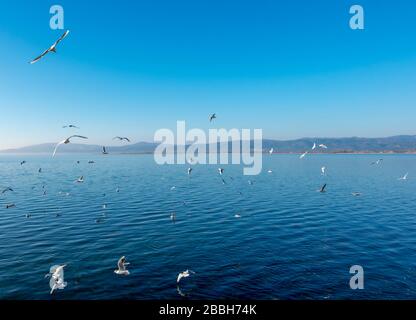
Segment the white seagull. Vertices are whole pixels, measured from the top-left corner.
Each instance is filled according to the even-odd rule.
[[[325,175],[325,172],[326,168],[324,165],[321,169],[321,174],[324,175]]]
[[[124,140],[128,142],[131,142],[129,138],[125,137],[124,137],[117,136],[113,138],[113,140],[118,139],[119,141],[123,141]]]
[[[187,171],[188,175],[190,175],[193,169],[189,167]]]
[[[316,147],[316,143],[314,143],[312,147],[312,149],[313,151]]]
[[[52,52],[56,53],[56,47],[60,41],[61,41],[68,35],[69,31],[68,29],[67,31],[65,31],[63,35],[50,47],[46,50],[40,55],[31,61],[30,60],[30,64],[34,64],[35,63],[45,56],[47,54],[50,52]]]
[[[64,267],[67,265],[55,265],[51,267],[49,273],[44,278],[49,277],[51,278],[49,283],[51,289],[50,294],[52,294],[56,289],[60,289],[60,290],[64,289],[67,285],[67,282],[64,281]]]
[[[218,171],[221,176],[224,172],[224,169],[222,168],[218,168]]]
[[[187,269],[187,270],[182,272],[178,274],[177,281],[178,284],[182,278],[184,278],[188,277],[192,274],[195,274],[195,272],[191,270]]]
[[[121,275],[128,275],[130,274],[128,270],[127,270],[125,266],[130,264],[126,261],[126,260],[125,256],[123,256],[118,260],[117,267],[118,265],[118,269],[114,270],[114,273]]]
[[[319,147],[325,149],[329,148],[324,144],[319,144]]]
[[[55,155],[59,146],[63,144],[68,144],[70,143],[70,139],[75,138],[88,139],[87,137],[78,135],[73,135],[69,137],[64,140],[60,141],[56,146],[54,150],[52,158],[53,157],[55,157]]]
[[[301,154],[299,158],[301,159],[305,157],[308,153],[308,151],[304,152],[303,154]]]
[[[1,194],[5,194],[4,193],[9,191],[13,192],[15,190],[11,189],[13,188],[7,187],[6,188],[2,190]]]
[[[269,154],[272,155],[274,150],[272,147],[269,151]]]
[[[403,177],[398,178],[398,180],[407,180],[408,174],[407,172]]]
[[[82,183],[84,182],[84,176],[80,176],[76,181],[75,179],[75,182]]]

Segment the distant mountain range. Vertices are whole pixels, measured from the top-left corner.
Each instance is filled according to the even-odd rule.
[[[273,148],[276,153],[299,153],[305,151],[325,153],[372,153],[376,152],[393,153],[416,153],[416,135],[402,135],[382,138],[362,138],[358,137],[336,138],[304,138],[293,140],[279,140],[263,139],[263,151],[265,152]],[[121,146],[114,146],[106,147],[109,153],[128,154],[140,154],[153,153],[158,143],[139,142],[134,144],[128,144]],[[52,153],[56,143],[46,143],[14,149],[2,150],[0,153]],[[60,148],[59,153],[101,153],[102,149],[101,145],[76,144],[68,144]],[[328,145],[328,149],[317,148],[313,151],[311,149],[313,143]],[[229,150],[231,150],[231,141],[229,144]]]

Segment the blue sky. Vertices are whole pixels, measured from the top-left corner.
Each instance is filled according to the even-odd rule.
[[[262,128],[264,138],[288,139],[309,136],[319,137],[360,136],[374,137],[401,134],[415,134],[416,68],[416,3],[404,0],[394,1],[295,0],[291,1],[265,0],[214,0],[90,1],[60,0],[56,2],[19,0],[7,3],[2,0],[0,4],[0,149],[61,140],[71,132],[62,128],[63,124],[74,123],[82,128],[76,132],[90,137],[88,142],[111,145],[114,135],[130,136],[133,141],[152,141],[155,130],[162,128],[175,128],[177,120],[186,120],[188,128],[209,129],[208,115],[214,112],[219,115],[215,126],[223,128]],[[65,29],[70,29],[70,34],[58,47],[58,52],[33,65],[27,63],[52,44],[63,32],[49,29],[49,7],[54,4],[63,5],[65,12]],[[349,25],[349,7],[354,4],[363,5],[365,12],[365,30],[350,30]]]

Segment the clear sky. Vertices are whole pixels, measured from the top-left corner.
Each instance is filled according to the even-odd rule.
[[[319,137],[362,136],[369,137],[416,133],[416,17],[416,2],[405,0],[386,1],[304,0],[281,1],[277,0],[158,0],[88,1],[66,0],[48,1],[0,0],[0,149],[61,140],[70,132],[61,126],[71,123],[82,127],[76,132],[90,137],[88,142],[109,145],[115,135],[129,136],[133,141],[152,141],[155,130],[162,128],[175,128],[177,120],[186,120],[188,128],[209,128],[208,115],[215,112],[218,118],[215,126],[223,128],[262,128],[264,138],[288,139],[309,136]],[[49,29],[49,7],[54,4],[61,4],[65,11],[65,28],[70,30],[68,37],[58,46],[56,55],[51,54],[34,65],[27,64],[56,40],[64,32]],[[354,4],[363,5],[365,12],[365,30],[350,30],[349,25],[349,7]]]

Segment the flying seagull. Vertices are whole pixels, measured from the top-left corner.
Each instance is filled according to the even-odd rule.
[[[182,272],[178,274],[177,281],[178,284],[182,278],[185,278],[190,276],[192,272],[192,274],[194,274],[196,273],[191,270],[187,269],[187,270]]]
[[[56,47],[60,41],[61,41],[68,35],[69,31],[68,29],[67,31],[65,31],[63,35],[50,47],[46,50],[40,55],[31,61],[30,60],[30,64],[34,64],[35,63],[45,56],[47,54],[50,52],[52,52],[56,53]]]
[[[384,159],[379,159],[371,163],[371,165],[376,165],[380,164],[383,160]]]
[[[8,187],[4,189],[3,189],[1,193],[1,194],[5,194],[4,193],[9,191],[13,192],[14,190],[12,188]]]
[[[67,285],[67,282],[64,281],[64,267],[67,265],[55,265],[50,268],[50,269],[49,273],[45,275],[45,278],[50,276],[50,282],[49,282],[51,290],[50,293],[51,294],[57,289],[63,290]]]
[[[176,221],[176,214],[174,213],[173,212],[170,216],[171,221],[174,222]]]
[[[190,175],[193,169],[189,167],[187,171],[188,175]]]
[[[299,158],[301,159],[305,157],[308,153],[308,151],[304,152],[303,154],[301,154]]]
[[[398,178],[398,180],[407,180],[408,173],[407,173],[402,177]]]
[[[23,161],[21,161],[20,164],[21,166],[27,163],[26,162],[25,160]]]
[[[325,175],[325,172],[326,168],[324,165],[321,169],[321,174],[324,175]]]
[[[316,190],[322,193],[326,192],[325,191],[326,186],[327,184],[326,183],[318,190]]]
[[[74,125],[70,124],[71,125],[66,125],[62,127],[64,128],[73,128],[80,129],[80,128]]]
[[[53,157],[54,157],[56,153],[59,146],[63,144],[68,144],[70,143],[70,139],[75,138],[88,139],[87,137],[78,135],[73,135],[69,137],[64,140],[63,140],[57,144],[54,150],[52,158]]]
[[[75,179],[75,182],[82,183],[84,182],[84,176],[80,176],[76,181]]]
[[[130,274],[128,270],[126,269],[126,265],[130,265],[129,264],[126,260],[125,256],[123,256],[118,260],[117,267],[118,265],[118,269],[114,270],[114,274],[115,273],[119,275],[128,275]]]
[[[222,168],[218,168],[218,171],[221,176],[224,172],[224,169]]]
[[[274,150],[272,147],[269,151],[269,154],[272,155]]]
[[[312,147],[312,149],[313,151],[316,147],[316,143],[314,143]]]
[[[105,146],[103,146],[102,149],[102,153],[103,155],[107,155],[108,153],[106,150]]]
[[[319,147],[325,149],[329,148],[324,144],[319,144]]]
[[[352,192],[351,194],[354,196],[360,196],[363,194],[360,192]]]
[[[123,137],[117,136],[113,138],[113,140],[117,139],[121,141],[126,140],[124,141],[130,142],[130,139],[126,137]]]
[[[209,120],[211,123],[213,119],[216,119],[216,114],[214,113],[209,116]]]
[[[9,204],[7,204],[6,207],[6,209],[13,208],[15,207],[15,204],[13,203]]]

